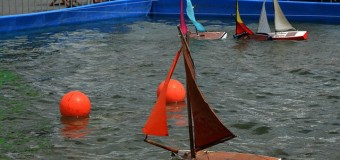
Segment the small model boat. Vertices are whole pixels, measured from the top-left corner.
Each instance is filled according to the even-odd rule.
[[[261,41],[270,40],[271,40],[271,38],[267,33],[263,33],[261,32],[255,33],[245,25],[242,20],[240,14],[239,9],[238,0],[236,0],[236,15],[235,19],[236,21],[236,25],[235,34],[232,36],[236,39],[252,39]]]
[[[282,11],[280,6],[278,2],[278,0],[273,0],[274,10],[275,22],[274,20],[275,28],[275,32],[271,32],[269,26],[266,13],[265,4],[266,1],[264,0],[262,7],[261,16],[260,14],[259,28],[260,32],[265,33],[266,33],[272,37],[272,40],[306,40],[308,36],[308,32],[306,31],[297,31],[289,22]]]
[[[222,39],[226,39],[227,35],[227,33],[225,32],[211,32],[206,30],[204,26],[200,23],[196,21],[195,15],[191,1],[192,0],[186,0],[187,2],[186,12],[188,17],[191,21],[195,27],[196,32],[194,33],[190,33],[190,38],[193,38],[203,40],[211,40]],[[183,17],[183,22],[184,20],[183,5],[182,0],[180,2],[180,16]]]

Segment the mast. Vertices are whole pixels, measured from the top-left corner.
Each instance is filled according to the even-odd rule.
[[[240,17],[239,9],[238,4],[238,0],[235,1],[236,5],[236,18],[235,16],[236,22],[236,26],[235,33],[236,31],[235,35],[241,34],[239,32],[240,28],[239,30],[240,26],[239,24],[240,22],[238,21],[242,21]]]
[[[190,97],[187,96],[187,103],[188,101],[187,105],[188,115],[189,131],[190,144],[190,148],[191,158],[196,158],[196,153],[194,143],[193,125],[192,114],[191,104],[190,101]]]
[[[196,83],[195,76],[195,72],[193,59],[192,59],[189,47],[182,33],[180,32],[182,40],[182,45],[183,43],[182,49],[184,60],[186,76],[188,113],[190,142],[192,158],[194,158],[196,152],[223,142],[236,137],[235,135],[226,128],[218,118],[214,112],[204,98]],[[178,27],[179,31],[181,29]]]
[[[189,130],[190,148],[191,158],[196,158],[196,154],[194,142],[194,133],[193,126],[192,111],[192,107],[190,101],[190,96],[187,96],[187,105],[188,123]],[[184,38],[183,32],[178,28],[182,42],[182,46],[186,46],[181,48],[184,56],[184,52],[187,52],[189,46],[187,42],[189,41],[189,37],[188,33]],[[187,94],[187,95],[191,94],[189,92],[188,85],[186,86]],[[188,84],[188,79],[186,79],[186,84]]]

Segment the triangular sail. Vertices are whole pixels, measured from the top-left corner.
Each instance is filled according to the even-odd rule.
[[[182,50],[179,50],[176,55],[174,59],[171,67],[165,80],[163,87],[154,107],[147,121],[142,130],[144,134],[148,135],[163,136],[168,136],[168,131],[166,115],[166,94],[169,82],[173,73],[179,58],[181,51]]]
[[[240,15],[239,11],[238,0],[236,2],[236,26],[235,35],[241,35],[246,33],[250,35],[254,34],[243,22]]]
[[[196,21],[195,16],[195,15],[191,1],[192,0],[187,0],[187,5],[186,9],[187,15],[191,21],[194,25],[197,31],[200,32],[205,32],[207,31],[204,27],[203,25]]]
[[[263,1],[263,2],[261,14],[259,20],[259,24],[258,28],[257,33],[270,33],[271,31],[268,21],[268,18],[267,17],[265,3],[266,5],[266,0]]]
[[[180,26],[181,30],[185,36],[187,34],[185,33],[189,30],[188,29],[186,25],[183,11],[183,0],[180,0]]]
[[[194,125],[194,135],[195,151],[198,151],[233,138],[236,136],[228,130],[221,122],[205,100],[197,85],[195,80],[195,76],[194,65],[190,54],[190,50],[186,47],[182,46],[185,65],[186,74],[187,82],[187,96],[189,101],[188,104],[188,111],[191,110],[192,117]],[[184,41],[184,38],[181,39]]]
[[[278,32],[283,31],[296,30],[288,21],[282,11],[279,5],[278,0],[273,0],[274,7],[275,13],[274,12],[275,16],[275,31]]]

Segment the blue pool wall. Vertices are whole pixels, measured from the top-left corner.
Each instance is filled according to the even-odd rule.
[[[65,8],[61,9],[42,12],[23,14],[4,16],[0,16],[0,32],[10,32],[14,31],[30,29],[35,28],[39,28],[51,26],[55,26],[63,24],[67,24],[80,23],[94,21],[111,19],[120,18],[125,18],[142,16],[146,16],[150,13],[152,2],[151,0],[116,0],[118,1],[113,1],[71,8]]]
[[[87,5],[71,8],[66,8],[50,11],[24,14],[4,16],[0,16],[0,32],[8,32],[36,28],[40,28],[59,25],[112,19],[119,18],[126,18],[150,15],[155,16],[178,16],[179,12],[179,4],[180,0],[115,0],[117,1],[112,1],[95,4]],[[340,3],[312,2],[291,1],[281,0],[279,3],[288,20],[293,21],[297,21],[319,23],[323,23],[340,24]],[[204,16],[213,17],[227,17],[231,18],[234,13],[235,15],[235,0],[191,0],[195,8],[196,17]],[[242,18],[258,18],[260,14],[263,0],[239,0],[239,7]],[[273,5],[272,0],[267,0],[266,6],[268,18],[273,20]]]
[[[279,3],[282,9],[288,20],[293,21],[309,22],[322,23],[327,23],[340,24],[340,3],[338,2],[331,3],[325,2],[313,2],[297,1],[279,0]],[[235,14],[235,10],[236,0],[192,0],[192,3],[194,6],[195,13],[197,17],[201,16],[230,17]],[[175,15],[179,13],[179,0],[159,0],[157,1],[153,1],[153,5],[151,10],[151,14],[160,15]],[[239,7],[240,13],[242,17],[251,18],[259,18],[261,11],[263,0],[239,0]],[[266,5],[267,14],[269,19],[272,19],[274,13],[272,0],[267,0]],[[185,6],[185,0],[183,0],[184,4]]]

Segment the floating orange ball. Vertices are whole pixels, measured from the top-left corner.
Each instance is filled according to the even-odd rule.
[[[177,80],[173,79],[170,79],[167,90],[166,96],[166,100],[168,103],[175,102],[180,102],[184,101],[186,95],[186,91],[182,83]],[[163,83],[162,81],[158,87],[157,93],[157,97],[158,97],[160,93],[163,88],[165,80]]]
[[[79,91],[71,91],[69,92],[63,96],[60,102],[60,112],[62,116],[68,116],[79,117],[88,116],[90,112],[91,106],[91,104],[89,98],[83,93]]]

